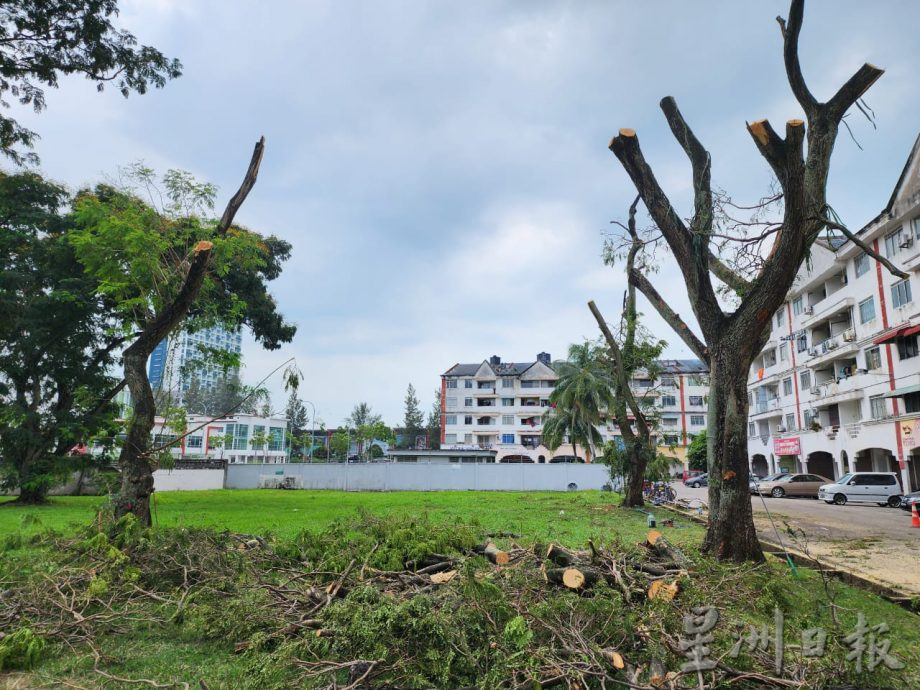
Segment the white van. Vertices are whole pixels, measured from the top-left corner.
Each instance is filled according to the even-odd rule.
[[[897,507],[900,503],[901,490],[896,472],[855,472],[846,474],[834,483],[821,486],[818,493],[818,498],[829,504],[845,505],[848,501],[859,502],[876,503],[881,506]]]

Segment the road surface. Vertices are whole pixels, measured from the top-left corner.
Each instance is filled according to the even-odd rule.
[[[800,551],[803,543],[807,544],[809,552],[821,559],[880,581],[911,596],[920,596],[920,528],[911,528],[911,514],[906,511],[869,504],[828,505],[821,501],[805,498],[779,498],[752,496],[752,503],[756,527],[760,536],[776,544],[777,537],[767,515],[768,510],[784,543],[792,541],[785,527],[804,532],[804,537],[798,536]],[[674,487],[678,497],[708,502],[708,489],[687,487],[676,481]]]

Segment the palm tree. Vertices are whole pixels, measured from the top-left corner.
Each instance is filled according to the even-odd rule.
[[[585,448],[587,461],[591,461],[594,448],[602,444],[603,440],[598,428],[607,412],[613,406],[613,382],[609,369],[603,358],[603,349],[587,341],[582,344],[573,344],[569,348],[567,361],[557,362],[554,366],[559,377],[554,390],[549,399],[553,409],[545,420],[543,434],[545,444],[554,451],[563,443],[566,437],[570,439],[576,458],[578,443]]]

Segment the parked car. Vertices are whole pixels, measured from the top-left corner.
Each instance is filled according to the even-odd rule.
[[[758,484],[762,482],[771,482],[776,481],[783,477],[788,475],[790,473],[784,472],[778,472],[759,479],[756,475],[751,475],[751,480],[749,484],[750,491],[753,495],[758,493]]]
[[[775,480],[758,482],[757,491],[763,495],[769,495],[776,498],[787,496],[802,496],[814,498],[818,497],[819,489],[830,481],[828,478],[812,474],[787,474]]]
[[[849,502],[855,502],[876,503],[881,506],[897,507],[901,502],[901,491],[896,472],[856,472],[845,474],[835,482],[825,484],[819,488],[819,498],[830,504],[843,505]]]
[[[704,473],[699,475],[689,477],[683,481],[685,485],[694,488],[699,488],[708,485],[708,473]]]
[[[907,494],[900,497],[900,504],[901,509],[910,512],[912,509],[912,505],[917,504],[919,512],[920,510],[920,491]]]

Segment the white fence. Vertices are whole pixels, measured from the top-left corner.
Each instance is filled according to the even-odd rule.
[[[215,489],[224,489],[224,471],[219,469],[175,469],[173,470],[158,470],[154,472],[154,487],[156,491],[189,491]]]
[[[606,465],[586,464],[436,464],[412,463],[324,464],[255,464],[227,465],[225,488],[257,488],[260,484],[260,476],[293,477],[295,484],[305,489],[320,489],[354,491],[395,491],[484,490],[507,491],[540,490],[556,491],[598,489],[611,481]]]

